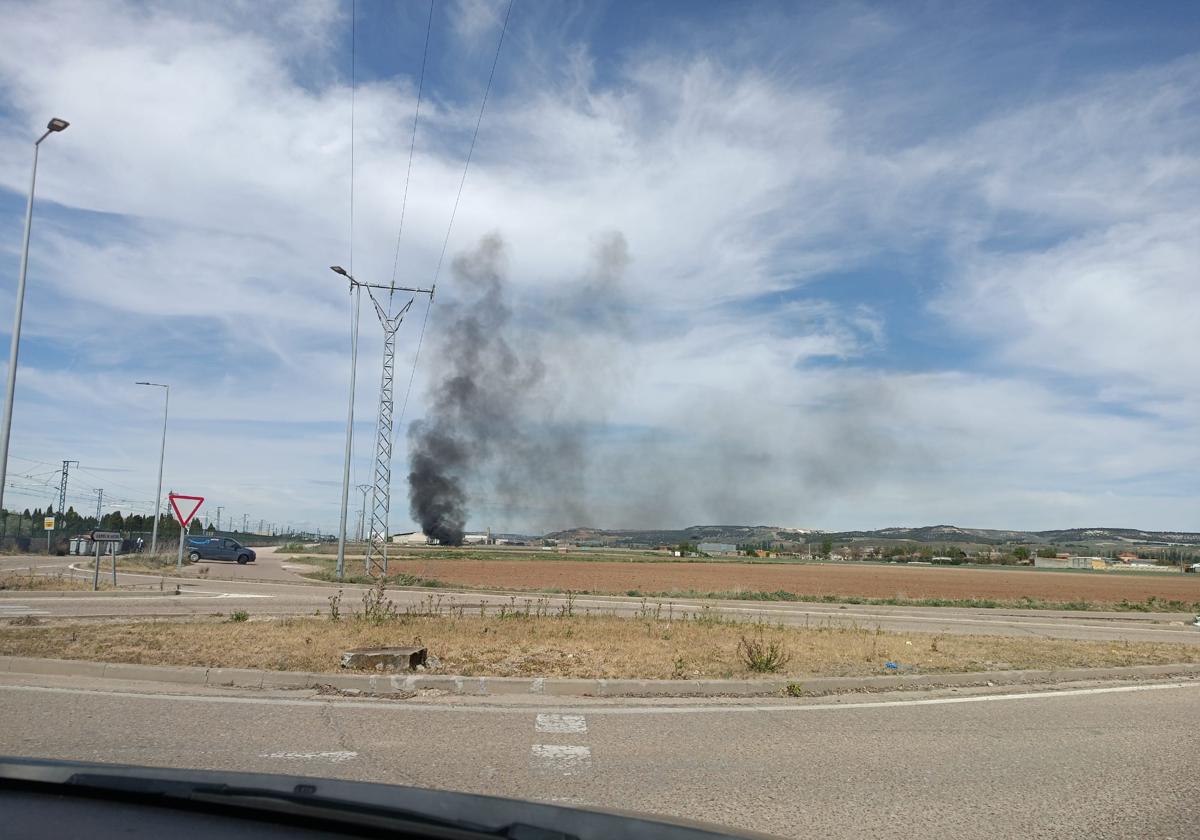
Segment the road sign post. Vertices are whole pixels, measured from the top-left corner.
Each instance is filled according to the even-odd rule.
[[[52,533],[55,527],[55,517],[44,517],[43,527],[46,532],[47,542],[47,553],[49,556],[51,549],[51,541]]]
[[[171,493],[169,497],[170,504],[180,525],[179,545],[177,559],[177,570],[182,570],[183,551],[188,525],[204,501],[204,497],[184,495]],[[183,500],[195,502],[190,511],[185,514],[179,505],[177,500]]]
[[[113,556],[113,584],[116,585],[115,554],[115,548],[122,538],[120,531],[106,531],[92,530],[91,535],[94,547],[94,562],[93,591],[98,590],[99,573],[101,552],[100,547],[101,542],[110,542]]]

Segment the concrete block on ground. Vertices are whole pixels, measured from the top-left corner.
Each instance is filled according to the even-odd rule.
[[[400,647],[372,648],[362,648],[343,652],[340,667],[348,669],[394,671],[409,671],[426,663],[427,651],[425,647],[404,646]]]
[[[263,685],[264,672],[252,669],[210,668],[207,672],[206,684],[210,686],[223,686],[259,688]]]

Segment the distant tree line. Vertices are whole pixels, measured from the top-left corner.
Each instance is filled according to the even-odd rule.
[[[0,510],[0,537],[40,536],[45,539],[44,518],[55,517],[59,528],[55,529],[57,537],[69,537],[95,530],[105,530],[125,532],[152,532],[154,516],[135,514],[124,515],[118,510],[103,514],[98,520],[94,515],[82,516],[72,507],[68,507],[65,514],[56,517],[52,504],[45,508],[25,509],[21,512]],[[163,513],[159,518],[159,536],[166,539],[179,537],[180,527],[174,517]],[[191,522],[188,530],[189,534],[215,533],[215,527],[210,523],[206,530],[197,518]]]

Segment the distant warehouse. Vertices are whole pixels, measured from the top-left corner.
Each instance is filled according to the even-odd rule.
[[[711,555],[715,554],[724,555],[736,555],[737,551],[737,546],[732,544],[701,542],[697,547],[699,552]]]
[[[1100,557],[1060,555],[1055,557],[1034,557],[1034,566],[1038,568],[1068,568],[1104,570],[1106,566],[1104,559]]]

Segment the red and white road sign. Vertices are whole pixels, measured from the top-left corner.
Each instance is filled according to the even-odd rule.
[[[204,501],[204,497],[176,494],[169,494],[169,500],[177,519],[180,523],[181,527],[186,528]],[[185,515],[178,504],[178,500],[193,501],[195,502],[190,511]]]

